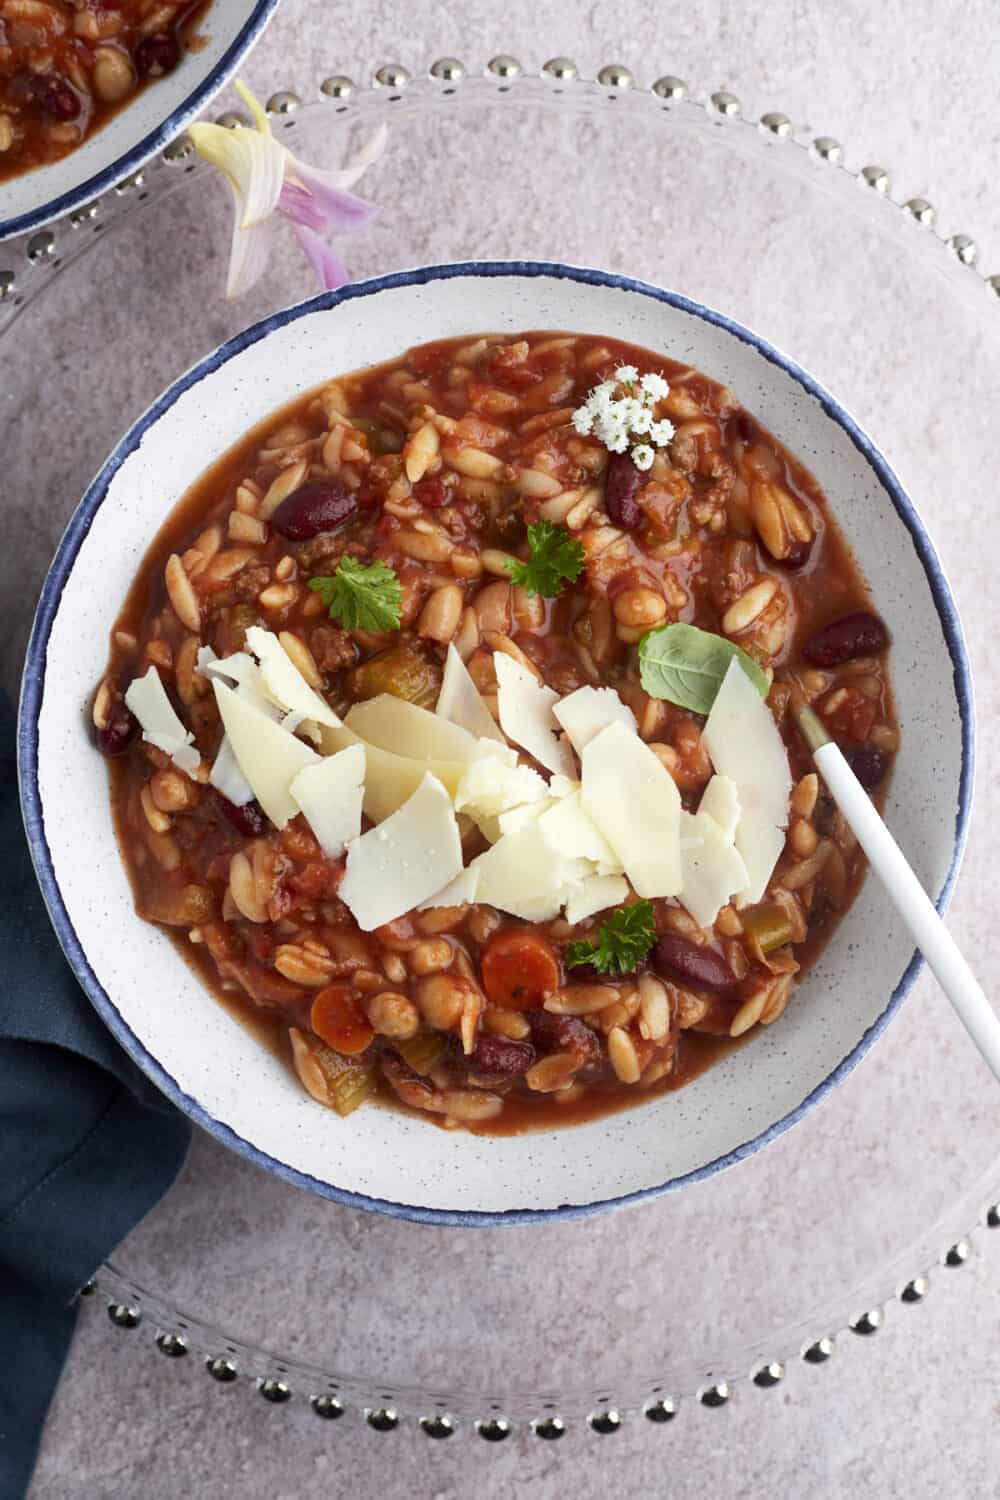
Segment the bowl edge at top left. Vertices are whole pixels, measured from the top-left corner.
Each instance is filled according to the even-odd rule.
[[[83,178],[70,187],[40,201],[31,192],[32,184],[43,184],[51,168],[41,167],[0,184],[0,242],[40,229],[103,194],[136,171],[170,143],[226,85],[262,35],[278,7],[280,0],[254,0],[252,8],[221,56],[210,69],[169,113],[105,166],[90,171],[86,164],[95,141],[100,141],[105,131],[98,131],[62,160],[80,164]],[[10,191],[16,206],[19,194],[17,190],[27,183],[23,206],[5,216],[2,205],[6,190]],[[139,94],[105,129],[128,117],[144,99]],[[155,99],[158,85],[168,80],[158,80],[148,92]]]

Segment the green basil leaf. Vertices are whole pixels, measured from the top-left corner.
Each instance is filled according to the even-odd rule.
[[[641,685],[650,696],[669,701],[701,715],[708,715],[731,662],[735,657],[750,678],[762,698],[766,699],[769,689],[769,679],[755,660],[728,639],[684,623],[676,623],[648,632],[639,643]]]

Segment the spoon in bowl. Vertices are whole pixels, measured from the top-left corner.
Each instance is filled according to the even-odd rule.
[[[1000,1021],[938,913],[856,775],[814,711],[797,696],[790,703],[793,716],[830,793],[853,832],[915,942],[993,1074],[1000,1082]]]

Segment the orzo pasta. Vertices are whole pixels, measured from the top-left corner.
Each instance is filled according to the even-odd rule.
[[[113,632],[110,665],[93,701],[97,740],[110,759],[117,828],[141,915],[168,928],[209,984],[276,1038],[311,1096],[344,1114],[377,1093],[445,1123],[488,1133],[574,1121],[675,1088],[795,1001],[795,983],[858,892],[864,862],[790,723],[789,699],[799,691],[814,705],[874,796],[881,795],[898,741],[887,671],[888,636],[813,477],[718,383],[661,355],[598,337],[529,333],[450,340],[413,349],[391,364],[338,377],[254,431],[200,481],[157,535]]]

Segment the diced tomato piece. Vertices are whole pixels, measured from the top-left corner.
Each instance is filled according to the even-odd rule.
[[[310,1018],[310,1025],[315,1034],[340,1054],[351,1056],[364,1052],[374,1038],[374,1032],[366,1017],[356,994],[348,984],[342,982],[329,985],[318,992],[313,1002]]]
[[[291,877],[291,884],[298,893],[310,899],[318,899],[335,896],[343,871],[343,865],[326,860],[315,860],[307,863]]]
[[[508,929],[499,932],[486,944],[481,961],[481,977],[487,996],[498,1007],[515,1010],[539,1009],[545,998],[559,987],[561,975],[558,957],[552,945],[531,929]]]

